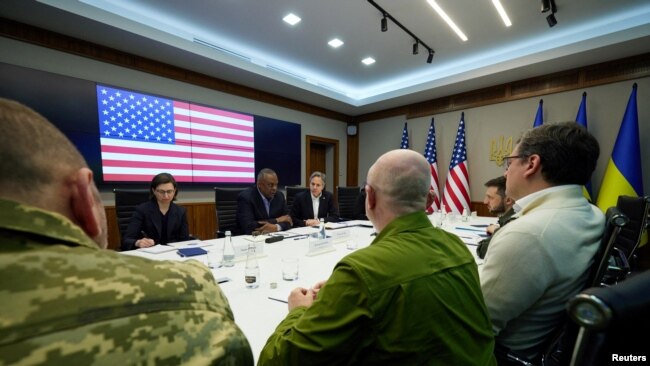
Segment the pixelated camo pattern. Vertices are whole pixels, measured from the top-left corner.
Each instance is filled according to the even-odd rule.
[[[153,261],[100,249],[75,225],[64,217],[10,201],[0,200],[0,365],[178,365],[182,364],[201,365],[217,364],[230,365],[252,365],[253,359],[249,344],[240,329],[236,326],[227,300],[207,268],[198,262]]]

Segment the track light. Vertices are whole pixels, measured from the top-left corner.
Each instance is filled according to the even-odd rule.
[[[386,33],[388,26],[388,18],[396,25],[404,31],[414,39],[414,42],[412,46],[412,54],[415,55],[419,54],[419,49],[420,43],[428,52],[427,63],[431,63],[433,59],[434,50],[430,47],[414,34],[381,7],[373,0],[367,0],[368,2],[381,12],[382,16],[381,23],[381,31]]]
[[[541,12],[543,13],[548,12],[551,8],[551,1],[549,0],[541,0]]]
[[[547,22],[550,28],[556,25],[557,23],[557,21],[554,15],[554,13],[552,13],[546,17]]]

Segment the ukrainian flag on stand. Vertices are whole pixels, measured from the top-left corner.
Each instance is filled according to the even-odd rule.
[[[625,195],[638,197],[643,196],[643,190],[640,145],[638,122],[637,99],[637,84],[635,83],[633,87],[612,153],[611,157],[608,164],[598,196],[597,205],[604,213],[610,206],[615,206],[619,195]]]
[[[576,118],[576,122],[580,125],[587,129],[587,124],[586,103],[586,99],[587,93],[583,91],[582,97],[581,104],[580,104]],[[589,180],[583,188],[583,194],[591,203],[593,194],[591,184],[591,180]]]
[[[533,127],[534,128],[542,125],[543,123],[543,99],[540,99],[538,108],[534,122]]]

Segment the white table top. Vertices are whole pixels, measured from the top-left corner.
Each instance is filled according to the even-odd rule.
[[[245,288],[244,274],[245,258],[239,258],[233,267],[228,268],[224,267],[212,269],[215,278],[229,277],[231,281],[219,284],[229,300],[236,322],[249,340],[256,362],[260,353],[268,338],[287,314],[288,308],[286,303],[271,299],[269,297],[286,300],[290,291],[296,287],[309,288],[319,281],[327,279],[338,261],[352,251],[346,248],[346,240],[356,241],[358,249],[368,246],[374,238],[372,228],[362,227],[352,227],[338,230],[345,230],[344,234],[338,237],[332,232],[334,250],[309,257],[309,238],[288,238],[272,244],[264,244],[264,252],[259,257],[258,261],[260,268],[260,286],[256,289]],[[485,232],[485,228],[470,225],[485,225],[497,222],[495,217],[471,217],[468,222],[462,222],[459,217],[455,220],[446,219],[442,228],[459,236],[465,242],[479,265],[483,262],[476,257],[476,243],[482,238],[477,235]],[[180,258],[175,250],[157,254],[137,250],[123,253],[158,260],[197,260],[207,265],[207,255],[188,258]],[[295,281],[286,281],[282,279],[281,268],[281,260],[286,257],[299,257],[299,279]],[[206,251],[222,251],[223,239],[212,239],[199,243]],[[248,242],[244,237],[233,237],[233,243],[242,245]],[[430,217],[435,226],[437,220],[435,214]],[[271,290],[271,283],[275,283],[277,287]]]

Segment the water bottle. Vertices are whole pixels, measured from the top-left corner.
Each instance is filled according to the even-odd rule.
[[[320,218],[320,221],[318,235],[318,239],[325,239],[326,237],[325,225],[324,218]]]
[[[231,231],[226,231],[225,236],[223,250],[223,263],[225,267],[233,267],[235,260],[235,253],[234,248],[232,242]]]
[[[260,271],[258,263],[256,256],[256,247],[254,242],[248,245],[247,257],[245,269],[245,283],[247,288],[258,288],[260,280]]]
[[[469,217],[467,208],[464,208],[462,212],[462,220],[463,222],[467,222],[469,219]]]

